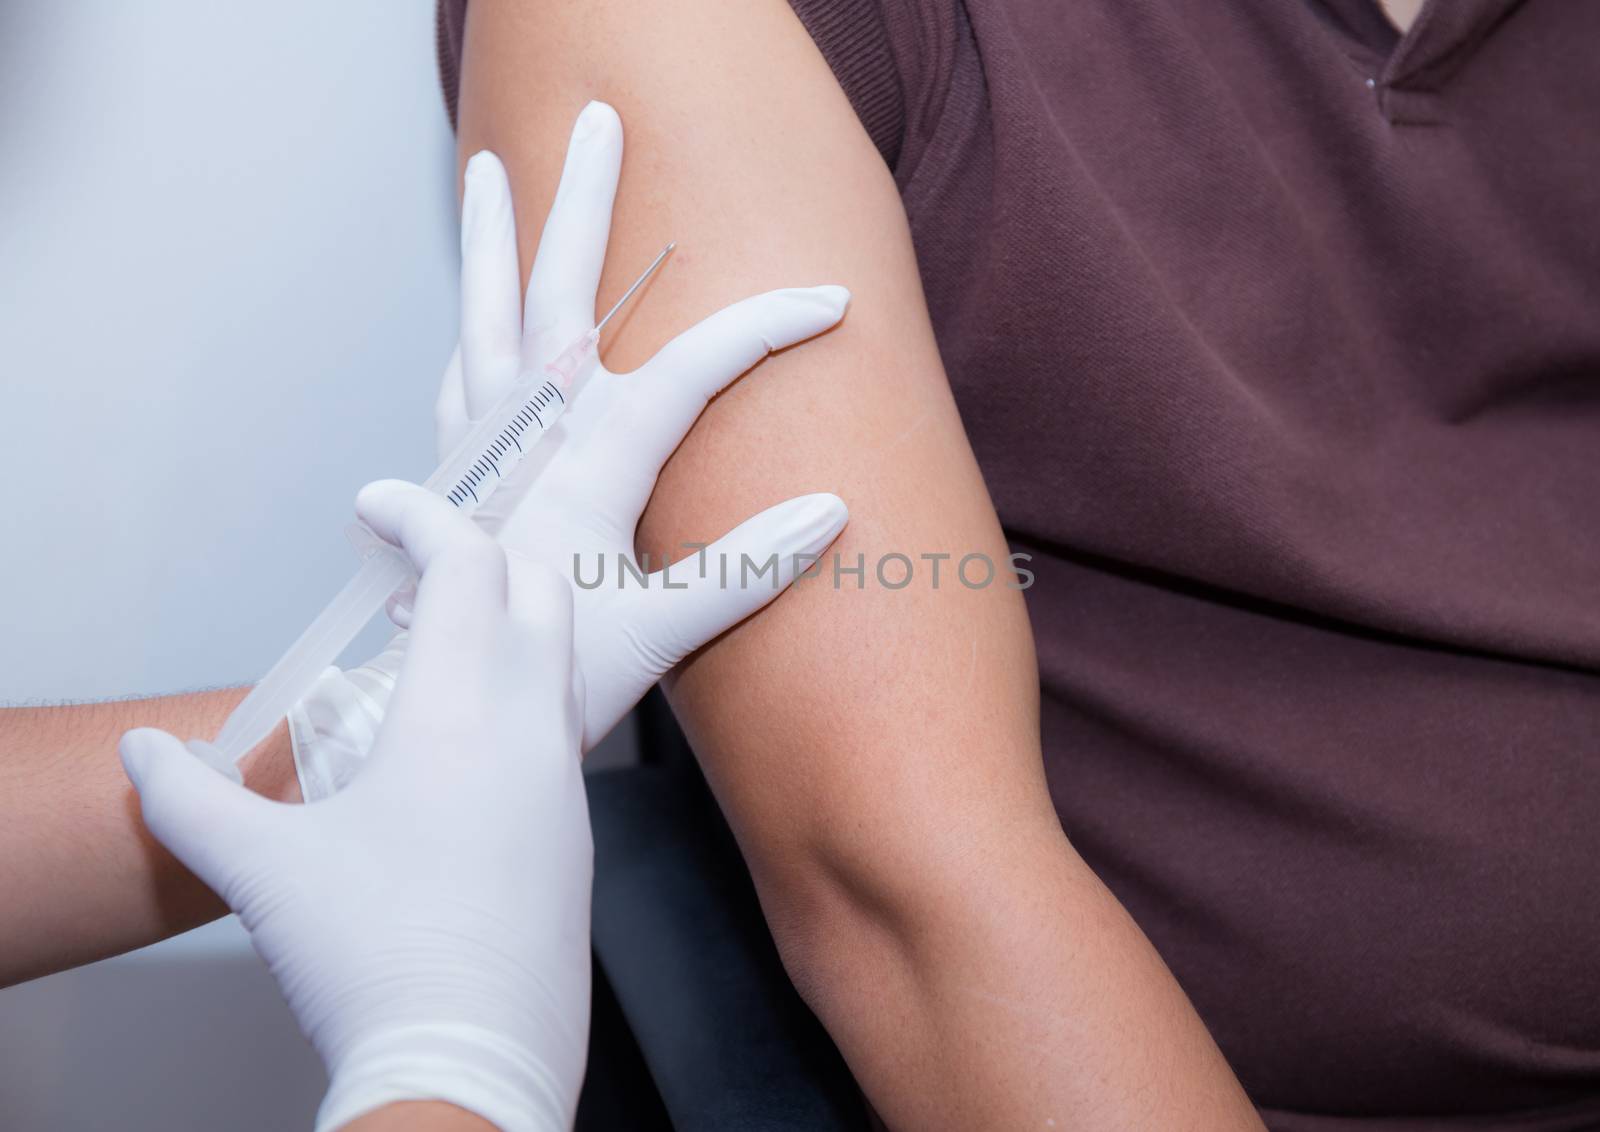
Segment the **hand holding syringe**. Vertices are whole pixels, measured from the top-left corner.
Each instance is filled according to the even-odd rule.
[[[600,328],[662,262],[663,251],[604,319],[592,324],[622,153],[621,125],[611,107],[592,102],[580,117],[527,287],[528,317],[522,317],[514,220],[504,167],[489,153],[468,163],[463,241],[462,364],[447,376],[438,407],[441,446],[451,453],[425,485],[470,510],[480,508],[581,391],[552,460],[539,469],[535,490],[524,473],[478,515],[510,550],[569,572],[576,552],[634,558],[633,534],[659,471],[711,396],[767,355],[826,330],[841,318],[850,296],[842,286],[769,291],[724,308],[678,336],[639,370],[611,374],[595,358]],[[592,747],[671,664],[772,600],[793,577],[802,557],[822,552],[843,526],[848,514],[836,496],[818,494],[787,500],[753,517],[707,547],[701,562],[756,560],[778,559],[778,572],[724,583],[716,574],[677,568],[643,587],[608,585],[575,591],[578,666],[586,691],[583,746]],[[382,543],[375,554],[224,726],[217,743],[235,760],[265,736],[411,572]],[[553,362],[519,375],[484,360],[547,356],[543,343],[571,341]],[[380,714],[385,697],[369,688],[347,699]],[[389,687],[399,658],[391,651],[375,662]],[[331,744],[346,749],[363,745],[365,726]],[[316,713],[321,727],[337,728],[339,711]]]
[[[669,243],[604,317],[539,372],[520,380],[495,408],[479,422],[423,483],[423,488],[443,495],[468,515],[477,510],[563,414],[578,383],[595,361],[600,331],[669,255],[674,245]],[[237,762],[269,734],[394,593],[414,577],[405,554],[372,536],[365,561],[352,578],[230,715],[213,744],[230,761]]]

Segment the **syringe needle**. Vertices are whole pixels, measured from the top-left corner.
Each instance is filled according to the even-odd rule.
[[[616,303],[595,325],[594,332],[597,336],[607,323],[627,302],[633,295],[656,270],[675,247],[675,241],[668,243],[653,261],[633,283]]]
[[[628,301],[657,269],[675,246],[675,242],[670,242],[626,291],[613,307],[589,330],[572,343],[545,368],[563,397],[575,386],[579,370],[596,354],[602,328]]]

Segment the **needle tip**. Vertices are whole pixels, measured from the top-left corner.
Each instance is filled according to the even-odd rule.
[[[591,334],[597,337],[599,332],[607,323],[627,302],[640,287],[657,269],[676,245],[674,241],[668,243],[646,269],[632,284],[612,308],[596,324]]]

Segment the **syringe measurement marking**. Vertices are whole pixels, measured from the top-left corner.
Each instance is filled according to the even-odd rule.
[[[546,427],[539,410],[547,408],[558,400],[564,403],[565,397],[547,380],[493,439],[487,449],[445,497],[455,506],[463,506],[468,496],[475,502],[482,503],[474,487],[486,480],[490,471],[502,479],[505,473],[501,470],[497,457],[509,456],[513,444],[519,453],[525,452],[518,437],[535,423],[541,431]]]

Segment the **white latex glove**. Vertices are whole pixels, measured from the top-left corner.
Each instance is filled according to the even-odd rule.
[[[505,552],[445,500],[412,485],[387,481],[365,488],[356,509],[378,535],[404,548],[420,572],[407,658],[376,745],[347,790],[308,807],[273,803],[224,777],[171,735],[147,728],[126,733],[120,751],[151,831],[238,914],[331,1077],[316,1127],[334,1129],[368,1110],[401,1100],[439,1099],[478,1113],[504,1130],[566,1129],[572,1122],[586,1054],[590,979],[589,920],[592,850],[578,748],[579,711],[573,694],[571,587],[550,571],[525,567],[508,575]]]
[[[574,586],[577,663],[584,690],[583,750],[592,749],[659,678],[688,654],[767,604],[834,541],[849,516],[843,502],[829,493],[798,497],[761,512],[663,576],[652,571],[648,584],[617,585],[619,555],[635,563],[634,532],[660,471],[711,397],[767,355],[831,328],[842,316],[850,296],[842,286],[773,291],[730,305],[678,336],[639,369],[625,375],[592,368],[562,419],[474,517],[510,550],[573,578],[576,560],[588,582],[603,559],[606,584],[592,590]],[[622,157],[622,125],[611,106],[591,101],[577,119],[557,193],[543,230],[522,309],[513,200],[503,165],[492,153],[480,152],[467,165],[463,203],[461,340],[443,381],[435,412],[439,450],[445,453],[500,400],[523,370],[537,371],[595,324],[599,284]],[[379,720],[403,646],[347,675],[333,669],[290,720],[303,789],[311,798],[336,788],[358,762]],[[755,572],[776,555],[777,571]]]

